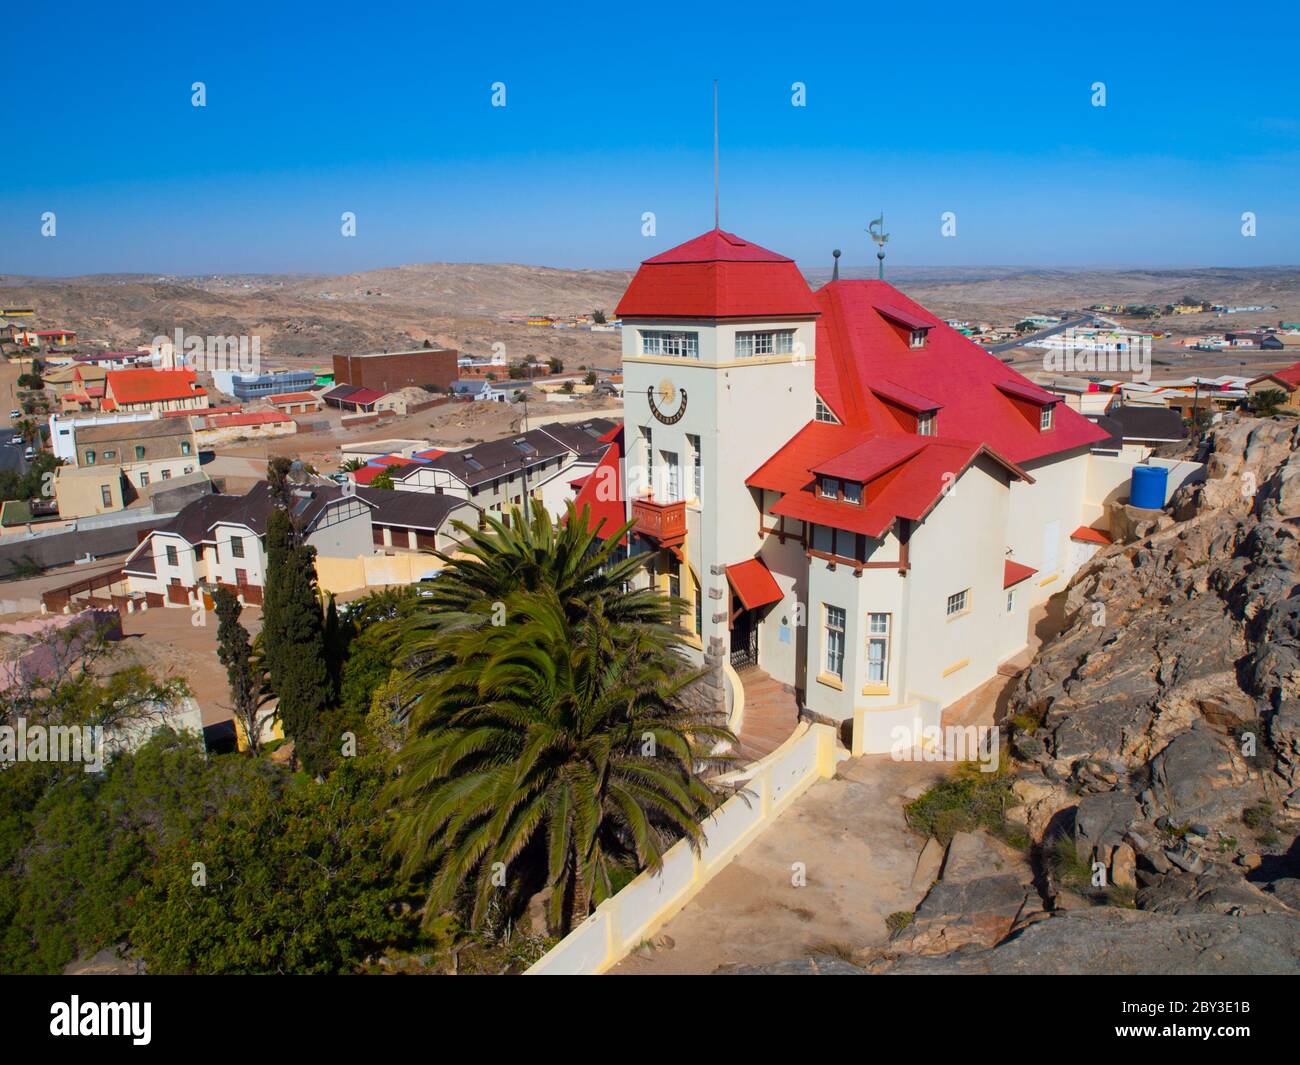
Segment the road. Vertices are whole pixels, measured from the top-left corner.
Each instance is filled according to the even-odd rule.
[[[20,475],[26,473],[28,465],[24,457],[25,444],[11,444],[10,440],[15,435],[13,427],[15,420],[10,417],[8,412],[18,406],[16,395],[16,381],[21,371],[19,367],[0,359],[0,424],[0,471],[13,471]]]
[[[1086,315],[1075,319],[1067,319],[1047,329],[1021,337],[1016,340],[986,347],[986,351],[991,354],[997,354],[1025,346],[1034,341],[1046,338],[1064,331],[1069,328],[1086,326],[1094,322],[1092,315]]]

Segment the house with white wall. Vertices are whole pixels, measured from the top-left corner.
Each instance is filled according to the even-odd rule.
[[[944,707],[972,691],[1028,645],[1029,612],[1065,586],[1077,563],[1071,537],[1103,516],[1089,478],[1090,446],[1109,437],[1053,393],[1038,387],[884,281],[836,280],[813,292],[792,260],[716,229],[643,263],[620,302],[625,388],[624,512],[634,525],[628,549],[651,554],[648,580],[688,601],[683,621],[720,703],[737,670],[761,669],[793,689],[800,705],[816,716],[878,734],[871,724],[914,706]]]

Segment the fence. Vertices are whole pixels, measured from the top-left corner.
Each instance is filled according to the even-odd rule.
[[[854,758],[865,754],[885,754],[897,749],[910,749],[928,735],[927,731],[941,727],[942,707],[934,700],[912,695],[909,701],[898,706],[868,709],[860,707],[854,709],[851,749]]]
[[[751,768],[748,787],[725,802],[704,824],[705,839],[698,854],[683,840],[668,849],[659,873],[644,872],[612,897],[599,905],[588,918],[526,971],[528,975],[571,975],[598,974],[609,969],[666,922],[818,779],[831,777],[837,758],[835,732],[829,725],[803,723],[782,746]]]

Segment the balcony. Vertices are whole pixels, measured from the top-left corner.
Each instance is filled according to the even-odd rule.
[[[657,502],[650,495],[632,499],[631,507],[632,517],[634,521],[633,532],[655,542],[658,546],[668,548],[680,546],[684,542],[686,533],[685,501],[667,502]]]

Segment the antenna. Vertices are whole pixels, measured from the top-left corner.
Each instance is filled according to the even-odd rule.
[[[719,148],[718,115],[718,81],[714,78],[713,87],[713,137],[714,159],[714,200],[715,230],[720,229],[719,180]]]

